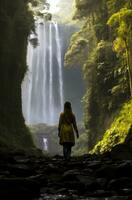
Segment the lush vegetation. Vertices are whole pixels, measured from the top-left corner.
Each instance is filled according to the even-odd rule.
[[[88,154],[88,136],[86,132],[82,132],[81,134],[79,131],[80,135],[80,136],[78,140],[76,140],[76,144],[73,148],[73,152],[72,150],[74,156],[79,156],[83,155]]]
[[[98,142],[98,143],[91,152],[92,153],[103,153],[109,151],[116,145],[124,142],[127,136],[132,123],[132,101],[125,103],[118,114],[117,115],[114,120],[110,127],[105,133],[102,140]]]
[[[84,119],[86,130],[88,134],[88,143],[89,149],[92,149],[96,143],[100,140],[105,132],[112,122],[117,112],[125,101],[127,101],[132,95],[132,23],[131,25],[132,17],[132,3],[130,0],[126,1],[122,0],[76,0],[76,9],[74,19],[78,20],[83,22],[84,24],[81,30],[77,33],[73,35],[68,51],[65,57],[65,66],[73,65],[77,65],[77,67],[79,63],[82,67],[84,76],[87,86],[86,92],[83,98],[84,108]],[[128,126],[129,129],[129,123]]]

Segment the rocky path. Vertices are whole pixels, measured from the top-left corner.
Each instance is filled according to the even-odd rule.
[[[38,200],[95,200],[97,199],[102,200],[132,200],[132,160],[114,161],[106,157],[94,157],[88,156],[76,157],[78,158],[73,157],[69,162],[64,161],[61,156],[55,156],[50,158],[41,156],[37,158],[20,154],[1,156],[0,165],[0,200],[16,199],[19,200],[31,200],[29,199]]]

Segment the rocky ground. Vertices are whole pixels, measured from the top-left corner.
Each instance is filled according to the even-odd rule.
[[[29,199],[38,200],[94,200],[98,199],[103,200],[132,200],[132,160],[113,160],[106,155],[101,157],[86,155],[79,157],[74,157],[68,162],[64,161],[61,156],[55,156],[50,158],[41,156],[37,158],[32,156],[27,156],[21,153],[15,154],[11,153],[7,155],[0,155],[0,200],[12,199],[23,200],[31,200]]]

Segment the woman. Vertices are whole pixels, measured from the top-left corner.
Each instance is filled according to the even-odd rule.
[[[71,150],[72,146],[76,145],[75,144],[75,140],[74,133],[75,130],[77,138],[79,138],[78,128],[77,128],[75,115],[72,112],[71,103],[69,102],[65,102],[64,107],[64,112],[60,114],[60,116],[58,128],[58,135],[60,138],[60,145],[63,145],[63,152],[64,158],[65,160],[69,160],[71,155]]]

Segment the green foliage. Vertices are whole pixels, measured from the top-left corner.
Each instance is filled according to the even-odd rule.
[[[119,10],[123,7],[124,7],[125,4],[126,6],[126,1],[122,0],[108,0],[108,2],[107,3],[110,15],[117,12]]]
[[[74,17],[74,19],[80,19],[85,18],[90,16],[94,16],[92,15],[95,14],[99,9],[100,11],[101,5],[102,7],[102,3],[103,1],[101,0],[76,0],[76,9]]]
[[[71,40],[70,46],[66,55],[65,60],[66,66],[80,64],[83,69],[84,78],[86,83],[86,92],[82,100],[84,105],[84,122],[88,136],[88,145],[90,149],[102,138],[103,134],[111,123],[115,114],[120,107],[125,101],[129,99],[130,94],[129,87],[131,79],[130,78],[132,71],[130,71],[132,60],[131,61],[132,56],[131,52],[132,48],[131,41],[131,1],[115,0],[102,0],[98,1],[84,0],[76,0],[76,9],[74,19],[78,19],[83,21],[84,25],[79,32],[74,35]],[[84,46],[79,43],[81,41],[87,41]],[[109,26],[113,27],[111,30]],[[126,43],[127,45],[127,52],[126,49]]]
[[[122,40],[121,43],[124,39],[124,41],[128,40],[126,39],[129,38],[129,35],[132,31],[132,22],[131,24],[132,18],[132,9],[122,8],[119,12],[115,13],[110,17],[108,21],[108,25],[113,26],[115,28],[116,26],[116,32],[119,38],[123,39]]]
[[[120,110],[119,114],[118,112],[110,127],[105,133],[101,141],[100,140],[91,152],[92,153],[103,153],[111,150],[113,146],[124,142],[128,134],[129,129],[132,123],[132,101],[128,101],[130,102],[124,104]]]
[[[89,55],[88,59],[83,68],[84,74],[87,81],[88,88],[86,93],[83,99],[84,107],[84,116],[85,126],[88,131],[89,137],[89,147],[93,144],[99,140],[102,135],[101,132],[103,133],[112,119],[113,114],[125,100],[127,97],[128,92],[127,77],[127,71],[124,70],[124,66],[122,66],[120,62],[117,58],[115,53],[112,50],[112,43],[101,40],[95,50]]]
[[[87,59],[88,52],[93,45],[94,47],[96,40],[97,39],[93,40],[94,31],[89,26],[89,21],[88,21],[83,25],[82,29],[74,34],[73,35],[71,39],[69,47],[66,54],[65,55],[65,66],[73,65],[77,66],[80,65],[78,64],[83,65]]]
[[[87,133],[81,133],[80,137],[79,138],[76,142],[75,148],[74,146],[73,149],[73,155],[76,156],[80,156],[86,154],[88,154],[88,137]]]
[[[78,33],[75,33],[71,40],[71,45],[70,45],[68,50],[65,56],[65,66],[67,66],[71,64],[72,62],[72,66],[74,62],[75,66],[78,62],[78,60],[81,64],[83,60],[83,63],[86,56],[86,53],[84,52],[88,52],[86,50],[88,41],[84,38],[82,37],[80,32],[76,32]]]
[[[127,65],[129,74],[129,83],[131,98],[132,96],[132,22],[131,24],[132,18],[132,9],[130,9],[126,7],[123,8],[119,10],[119,11],[115,13],[110,17],[108,21],[108,25],[109,25],[114,28],[115,37],[114,44],[114,49],[122,58],[122,54],[125,61],[126,60]]]
[[[3,151],[9,152],[10,151],[23,151],[27,152],[31,150],[35,149],[35,145],[33,144],[33,140],[29,131],[27,128],[16,127],[11,130],[11,129],[4,127],[0,124],[0,150]]]

